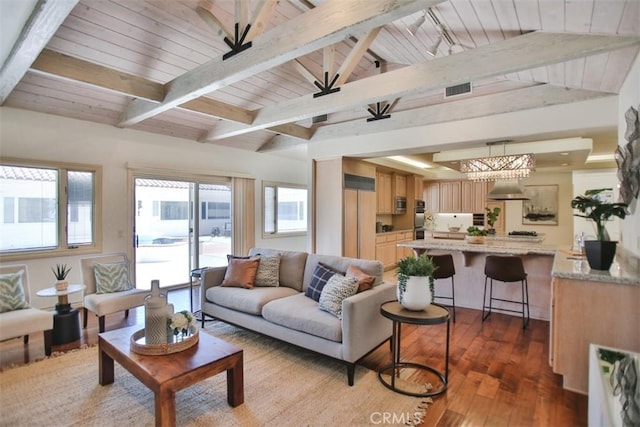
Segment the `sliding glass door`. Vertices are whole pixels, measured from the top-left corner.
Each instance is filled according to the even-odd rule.
[[[139,177],[134,179],[135,207],[134,233],[136,276],[136,287],[149,290],[151,280],[159,279],[161,287],[179,286],[190,282],[190,271],[196,268],[226,264],[226,255],[231,252],[232,231],[231,212],[231,187],[229,183],[204,182],[167,179],[160,177]]]

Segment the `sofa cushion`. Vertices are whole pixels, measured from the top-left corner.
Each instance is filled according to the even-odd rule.
[[[345,275],[348,279],[352,277],[358,279],[358,284],[357,293],[362,292],[371,288],[375,280],[375,277],[364,273],[361,269],[354,265],[350,265]]]
[[[234,257],[230,257],[228,260],[228,265],[221,286],[226,287],[240,287],[249,289],[253,287],[259,263],[259,259],[257,258],[246,259]]]
[[[332,276],[340,273],[335,270],[321,263],[316,266],[310,283],[305,292],[305,295],[315,301],[319,301],[323,288]]]
[[[129,264],[127,260],[122,262],[112,263],[94,263],[94,272],[96,287],[96,293],[103,294],[127,291],[133,288],[130,281]]]
[[[337,318],[342,319],[342,304],[343,300],[355,294],[358,288],[358,279],[354,277],[348,278],[338,274],[334,274],[323,288],[319,301],[319,308],[336,316]]]
[[[307,258],[306,266],[304,272],[303,289],[306,290],[312,278],[315,266],[321,263],[340,272],[344,275],[348,268],[352,265],[357,267],[365,273],[374,277],[374,287],[384,282],[383,277],[384,269],[381,261],[374,260],[370,260],[351,258],[329,255],[314,254],[310,253]]]
[[[205,294],[207,300],[221,306],[231,309],[255,315],[260,315],[264,305],[276,299],[287,297],[300,293],[290,288],[284,287],[255,287],[251,289],[215,286],[208,289]]]
[[[0,313],[29,308],[29,304],[26,300],[22,278],[25,270],[20,270],[19,272],[13,273],[0,274]]]
[[[295,289],[301,292],[303,289],[302,285],[305,272],[305,267],[308,255],[306,252],[290,251],[284,251],[267,248],[251,248],[249,252],[249,256],[272,256],[280,254],[280,263],[279,276],[280,286],[284,286]]]
[[[342,322],[336,317],[324,311],[318,309],[318,303],[307,297],[302,292],[295,295],[271,301],[264,306],[262,311],[262,315],[264,319],[272,323],[329,340],[337,342],[342,342]]]
[[[279,278],[280,254],[273,256],[260,255],[259,259],[259,263],[254,285],[257,287],[275,287],[279,286]]]

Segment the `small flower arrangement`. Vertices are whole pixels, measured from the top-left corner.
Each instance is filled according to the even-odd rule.
[[[183,310],[175,313],[168,319],[169,327],[173,332],[176,336],[180,334],[184,337],[188,336],[190,332],[195,326],[195,318],[191,312],[187,310]]]

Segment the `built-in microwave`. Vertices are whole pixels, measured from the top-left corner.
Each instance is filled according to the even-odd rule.
[[[394,214],[399,214],[406,213],[407,206],[407,202],[406,197],[398,196],[395,199],[394,210]]]

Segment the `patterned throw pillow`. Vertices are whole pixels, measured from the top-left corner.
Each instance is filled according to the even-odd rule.
[[[358,286],[357,293],[370,289],[371,289],[375,280],[375,277],[365,273],[359,268],[353,265],[350,265],[346,273],[346,277],[350,278],[351,277],[358,279]]]
[[[257,287],[279,287],[279,277],[280,255],[276,255],[274,256],[260,256],[258,268],[255,279],[254,285]]]
[[[336,316],[337,318],[342,319],[342,304],[343,300],[355,294],[358,288],[358,279],[354,277],[348,278],[339,274],[334,274],[329,280],[322,290],[318,306],[321,310],[326,311]]]
[[[322,290],[328,281],[337,271],[321,263],[319,263],[316,267],[308,287],[305,292],[306,296],[315,300],[315,301],[319,301]]]
[[[22,280],[24,270],[21,270],[16,273],[0,274],[0,313],[29,308],[29,305],[26,300]]]
[[[117,263],[103,264],[98,263],[94,264],[94,273],[96,285],[96,293],[102,294],[125,291],[130,290],[132,287],[130,280],[129,269],[129,263],[125,261]]]
[[[229,258],[229,263],[226,269],[224,278],[221,284],[224,287],[239,287],[249,289],[253,288],[259,263],[259,258],[246,259],[238,257]]]

